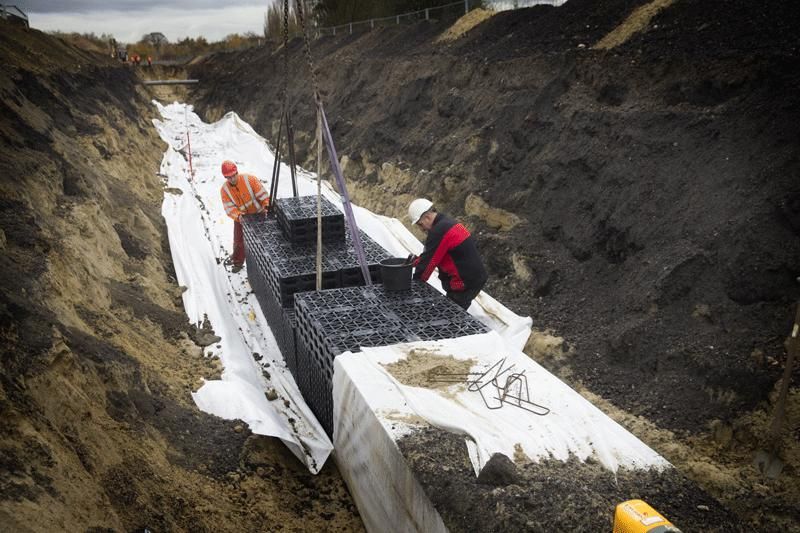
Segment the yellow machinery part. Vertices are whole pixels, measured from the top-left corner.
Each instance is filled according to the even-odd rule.
[[[659,533],[676,532],[681,533],[667,519],[645,502],[641,500],[628,500],[617,505],[614,518],[613,533]]]

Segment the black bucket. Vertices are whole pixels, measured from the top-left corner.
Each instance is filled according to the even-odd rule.
[[[382,281],[386,290],[393,291],[409,290],[411,285],[412,273],[412,264],[404,258],[387,258],[380,262]]]

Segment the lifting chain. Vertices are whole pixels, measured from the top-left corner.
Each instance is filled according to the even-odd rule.
[[[288,74],[289,76],[288,67],[288,30],[289,8],[289,0],[284,0],[283,19],[283,36],[284,58],[284,72],[283,97],[284,105],[287,105],[288,99]]]
[[[318,88],[315,68],[313,63],[303,7],[304,0],[296,0],[296,5],[305,46],[305,52],[311,76],[312,87],[317,113],[318,186],[317,201],[317,290],[321,290],[321,263],[322,243],[321,233],[322,229],[321,218],[321,158],[323,141],[326,143],[331,169],[336,181],[342,201],[343,210],[347,226],[350,232],[352,241],[365,283],[368,286],[372,284],[371,276],[367,265],[363,247],[344,178],[342,174],[325,114],[321,97]]]
[[[322,131],[321,127],[322,105],[321,98],[317,86],[316,73],[312,58],[309,39],[305,21],[305,16],[303,6],[303,0],[296,0],[296,8],[298,13],[298,17],[303,35],[305,53],[309,68],[311,78],[313,95],[317,110],[316,114],[317,118],[316,122],[317,166],[317,241],[316,268],[316,290],[322,290],[322,232],[321,209],[321,188],[322,176],[321,172],[322,154]]]
[[[303,35],[306,57],[309,67],[312,85],[312,89],[317,106],[321,106],[321,98],[318,89],[315,69],[312,58],[309,39],[305,19],[305,15],[303,9],[303,0],[296,0],[296,6]]]

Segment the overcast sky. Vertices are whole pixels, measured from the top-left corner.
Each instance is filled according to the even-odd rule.
[[[262,35],[264,14],[272,0],[96,0],[15,0],[7,3],[16,5],[28,15],[31,27],[45,31],[59,30],[67,32],[94,33],[98,35],[105,33],[113,34],[118,41],[129,43],[138,41],[145,33],[160,32],[173,42],[181,38],[203,36],[210,41],[217,41],[232,33],[243,33],[251,31]]]

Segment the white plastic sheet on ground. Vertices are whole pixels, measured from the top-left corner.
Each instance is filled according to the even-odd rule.
[[[621,467],[646,469],[670,467],[666,460],[516,348],[507,344],[496,332],[442,341],[419,342],[376,348],[363,348],[361,353],[346,353],[336,358],[334,368],[334,438],[337,462],[353,494],[368,531],[380,531],[382,524],[391,523],[396,531],[440,531],[441,518],[433,512],[430,502],[412,475],[395,442],[414,428],[413,420],[421,418],[430,424],[465,436],[466,447],[477,474],[493,453],[502,453],[513,460],[522,453],[533,461],[550,457],[566,461],[571,455],[583,460],[591,456],[613,472]],[[514,372],[525,372],[531,401],[550,408],[549,414],[540,416],[508,404],[499,409],[489,409],[479,393],[470,391],[463,385],[444,385],[445,389],[408,386],[398,382],[384,366],[406,358],[412,350],[459,360],[475,360],[471,371],[481,373],[505,357],[505,368],[514,365]],[[490,388],[485,390],[488,398],[492,396]]]
[[[166,177],[166,190],[162,210],[166,222],[178,283],[188,288],[183,295],[184,306],[191,321],[198,324],[207,316],[221,342],[208,348],[220,357],[224,370],[220,380],[208,381],[192,396],[200,409],[227,419],[242,419],[254,433],[279,437],[314,474],[321,468],[332,449],[332,444],[307,406],[285,365],[274,338],[247,281],[245,270],[232,275],[221,263],[232,251],[232,222],[225,214],[221,204],[219,190],[223,182],[219,168],[224,158],[236,161],[240,171],[258,176],[268,191],[274,157],[265,140],[232,112],[213,125],[202,122],[188,105],[175,103],[167,106],[154,102],[163,119],[153,121],[162,139],[168,144],[159,172]],[[423,246],[399,220],[374,214],[354,205],[355,217],[360,228],[393,254],[404,258],[409,252],[419,253]],[[516,315],[482,292],[470,308],[470,312],[497,332],[510,344],[521,349],[530,334],[531,318]],[[317,194],[315,175],[299,170],[298,186],[300,195]],[[278,197],[291,196],[289,168],[282,166]],[[341,207],[339,194],[323,181],[323,193],[328,200]],[[187,130],[190,137],[194,177],[189,176]],[[268,402],[264,393],[273,388],[281,399]],[[441,290],[438,280],[432,279],[432,285]],[[253,353],[262,358],[260,364],[254,360]]]

